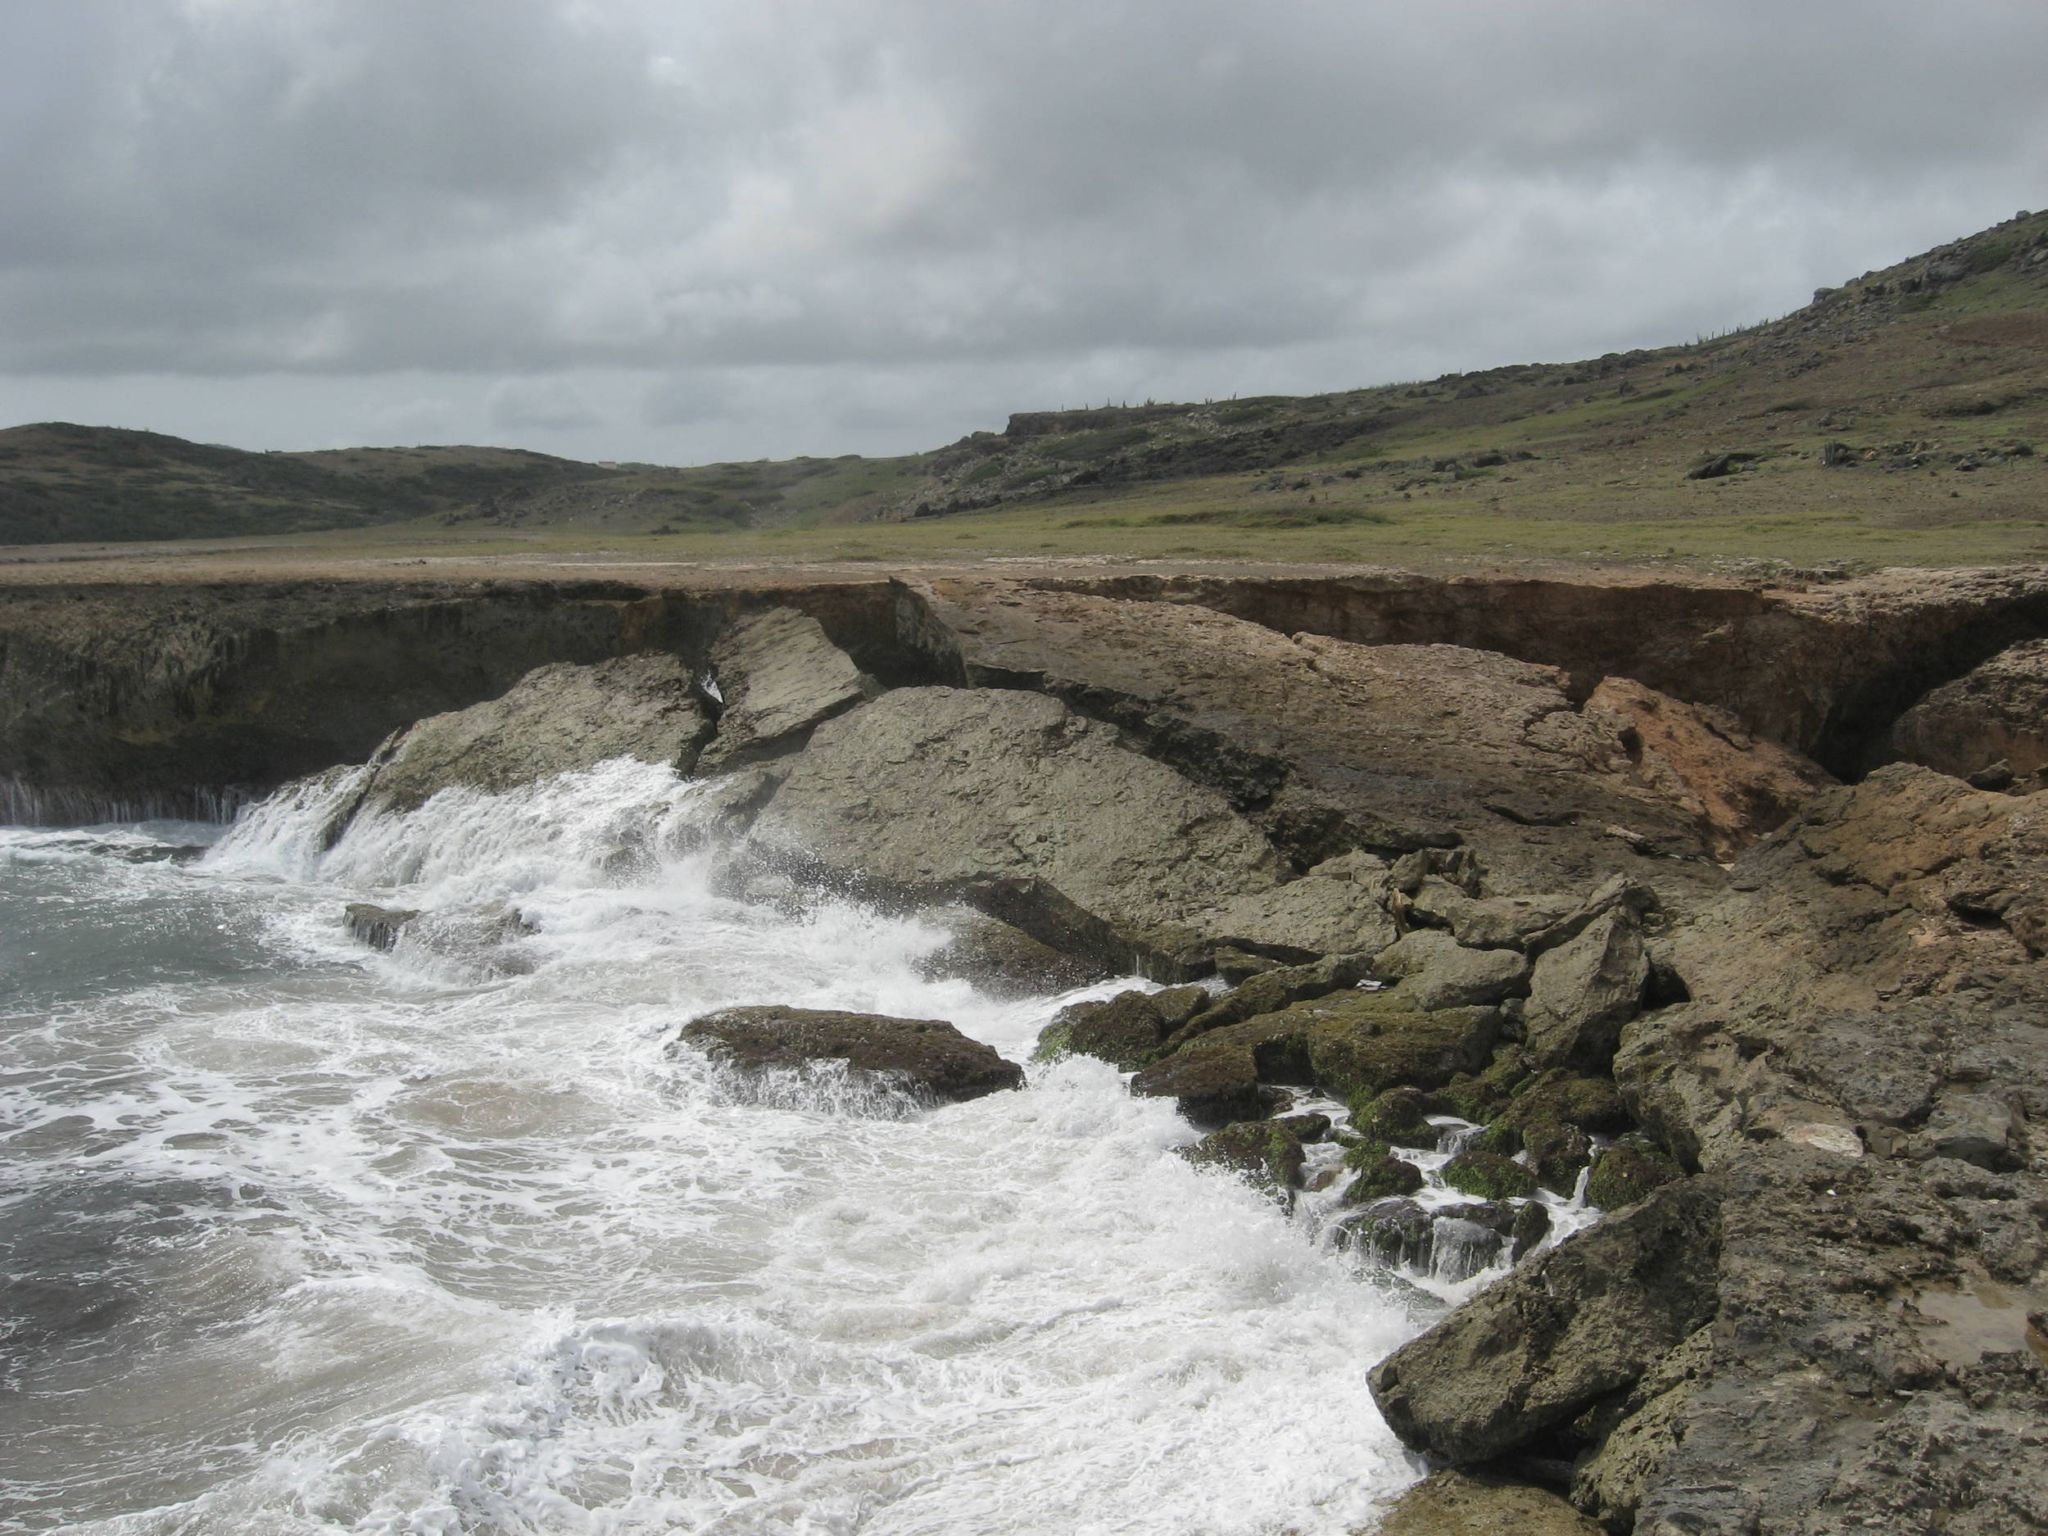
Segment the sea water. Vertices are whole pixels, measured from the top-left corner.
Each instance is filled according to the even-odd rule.
[[[346,770],[291,787],[221,828],[171,823],[0,832],[0,1530],[117,1533],[643,1533],[1346,1532],[1419,1474],[1374,1409],[1367,1371],[1455,1294],[1402,1282],[1337,1249],[1313,1218],[1175,1154],[1196,1136],[1166,1101],[1130,1097],[1115,1070],[1088,1058],[1032,1066],[1027,1089],[934,1109],[827,1076],[763,1099],[675,1040],[681,1023],[718,1006],[768,1002],[946,1019],[1019,1062],[1060,1005],[1134,983],[1013,1002],[919,972],[943,931],[849,903],[761,906],[720,895],[696,788],[658,767],[623,760],[503,796],[447,791],[410,815],[360,817],[331,849],[325,832],[352,787]],[[383,955],[348,936],[341,909],[357,899],[424,912]]]

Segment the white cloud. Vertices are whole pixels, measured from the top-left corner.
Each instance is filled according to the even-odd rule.
[[[548,434],[551,447],[613,458],[925,446],[1076,391],[1136,397],[1319,388],[1666,340],[1782,312],[1810,290],[2048,199],[2048,98],[2033,79],[2048,48],[2048,7],[1983,0],[1938,8],[1892,0],[1665,7],[1615,0],[1418,7],[1144,0],[944,6],[919,0],[435,0],[208,0],[157,7],[73,0],[16,14],[0,67],[0,400],[73,400],[104,421],[164,408],[135,378],[183,376],[190,420],[279,422],[285,400],[390,399],[393,375],[431,378],[458,435]],[[324,440],[336,417],[307,415],[304,440]]]

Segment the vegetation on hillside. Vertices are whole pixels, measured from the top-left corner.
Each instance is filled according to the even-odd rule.
[[[996,551],[1385,558],[1423,553],[1639,558],[1747,553],[1801,559],[1989,559],[2048,556],[2048,214],[2028,215],[1829,290],[1786,318],[1694,343],[1564,364],[1528,364],[1326,395],[1028,413],[931,453],[892,459],[834,458],[670,468],[584,464],[504,449],[426,448],[256,455],[143,433],[49,424],[0,432],[0,543],[185,538],[399,525],[377,537],[481,543],[589,538],[675,544],[678,553],[940,554]]]

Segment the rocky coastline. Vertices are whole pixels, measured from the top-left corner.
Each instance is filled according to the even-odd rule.
[[[1432,1116],[1477,1128],[1442,1175],[1516,1267],[1372,1370],[1375,1398],[1402,1439],[1439,1469],[1388,1515],[1387,1531],[2015,1532],[2048,1528],[2048,735],[2048,568],[1761,583],[1395,573],[991,575],[986,569],[734,584],[339,582],[0,589],[0,814],[13,821],[211,809],[344,762],[370,764],[342,818],[411,806],[449,785],[497,788],[626,753],[703,777],[720,813],[723,880],[750,899],[795,901],[820,888],[937,914],[958,935],[936,961],[985,985],[1027,991],[1136,970],[1165,985],[1062,1014],[1040,1049],[1103,1056],[1206,1132],[1192,1154],[1292,1196],[1334,1178],[1356,1242],[1422,1243],[1405,1149],[1433,1144]],[[953,1098],[1014,1087],[1019,1071],[939,1022],[741,1009],[684,1031],[746,1073],[837,1059]],[[1560,1243],[1518,1212],[1582,1186],[1606,1218]],[[365,909],[349,921],[382,946],[417,914]]]

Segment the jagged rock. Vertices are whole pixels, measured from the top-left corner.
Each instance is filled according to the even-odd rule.
[[[1538,957],[1531,976],[1529,1001],[1525,1015],[1527,1054],[1539,1066],[1605,1067],[1614,1055],[1624,1024],[1638,1013],[1649,976],[1648,958],[1637,923],[1625,911],[1615,910],[1595,919],[1580,935]]]
[[[1526,991],[1530,972],[1529,962],[1515,950],[1466,948],[1447,933],[1417,929],[1380,951],[1373,960],[1374,973],[1383,979],[1400,981],[1402,992],[1426,1009],[1496,1004]]]
[[[1211,999],[1203,987],[1186,986],[1155,992],[1129,990],[1105,1000],[1092,1000],[1069,1005],[1042,1031],[1035,1054],[1045,1060],[1076,1053],[1107,1061],[1124,1071],[1136,1071],[1156,1059],[1169,1035]]]
[[[1420,880],[1408,900],[1411,919],[1450,930],[1460,944],[1474,948],[1524,949],[1530,936],[1548,930],[1578,908],[1578,899],[1561,895],[1542,895],[1484,898],[1473,897],[1453,883],[1433,875]]]
[[[680,1037],[742,1073],[800,1069],[821,1061],[845,1061],[854,1071],[878,1075],[940,1101],[962,1101],[1023,1085],[1023,1071],[983,1043],[967,1038],[949,1023],[824,1010],[763,1006],[727,1009],[686,1023]]]
[[[401,930],[420,915],[416,909],[390,909],[367,903],[349,903],[344,910],[344,925],[351,935],[374,950],[389,951],[395,947]]]
[[[587,666],[559,664],[537,668],[496,699],[420,721],[386,740],[372,759],[372,773],[359,802],[364,810],[412,810],[442,789],[460,787],[496,793],[623,755],[672,765],[687,773],[711,727],[693,692],[687,669],[677,657],[663,654],[624,657]]]
[[[1437,1472],[1401,1494],[1375,1528],[1379,1536],[1499,1536],[1510,1531],[1517,1536],[1603,1536],[1600,1528],[1555,1494],[1499,1476],[1448,1470]]]
[[[920,590],[932,628],[945,636],[940,658],[970,681],[1037,686],[1131,732],[1152,753],[1213,784],[1305,865],[1358,848],[1384,857],[1466,844],[1505,890],[1551,890],[1589,884],[1613,859],[1607,825],[1627,826],[1656,846],[1702,853],[1692,816],[1637,781],[1625,747],[1610,720],[1580,714],[1562,671],[1456,645],[1361,643],[1280,629],[1186,603],[1137,603],[1071,590],[1036,590],[993,603],[974,579],[946,579]],[[1705,872],[1662,860],[1645,873],[1678,889],[1693,886]]]
[[[1902,715],[1891,729],[1890,746],[1896,757],[1964,778],[2002,762],[2013,777],[2035,774],[2048,766],[2048,640],[2029,640],[2012,646],[1962,676],[1931,690]]]
[[[1284,868],[1269,844],[1217,794],[1124,747],[1112,729],[1078,716],[1053,699],[1016,691],[900,688],[817,727],[749,834],[749,849],[811,877],[885,895],[964,900],[1063,950],[1130,959],[1133,953],[1177,957],[1204,942],[1196,921],[1230,899],[1279,885]]]
[[[816,618],[787,608],[777,608],[737,620],[716,642],[710,656],[710,672],[722,701],[715,736],[704,748],[698,764],[703,772],[714,772],[777,756],[801,746],[815,726],[858,705],[874,689],[850,659],[827,636]]]
[[[1456,1464],[1484,1461],[1516,1450],[1613,1394],[1625,1391],[1716,1311],[1715,1277],[1721,1242],[1718,1203],[1699,1180],[1673,1186],[1539,1256],[1476,1297],[1373,1369],[1370,1386],[1383,1414],[1405,1443]]]
[[[1079,958],[1062,954],[1012,926],[965,908],[954,908],[935,916],[953,936],[940,948],[920,959],[917,972],[928,979],[960,979],[997,998],[1017,998],[1062,992],[1103,979],[1103,967]]]
[[[1277,968],[1249,978],[1219,998],[1210,999],[1178,1027],[1171,1043],[1175,1048],[1200,1035],[1262,1015],[1276,1013],[1297,1002],[1321,997],[1355,986],[1369,974],[1370,964],[1364,955],[1336,955],[1308,965]]]

